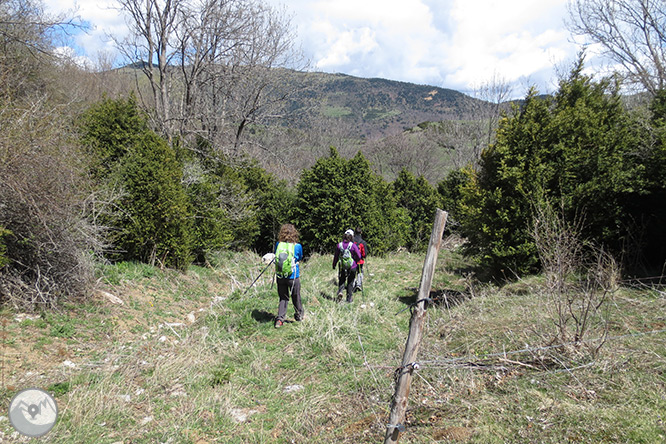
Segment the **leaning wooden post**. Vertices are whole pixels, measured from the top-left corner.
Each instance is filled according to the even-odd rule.
[[[398,442],[400,432],[404,430],[403,420],[406,412],[412,373],[416,366],[416,359],[422,336],[423,325],[425,318],[427,299],[430,293],[432,281],[448,213],[438,208],[435,215],[435,220],[423,268],[419,291],[410,322],[410,327],[401,366],[396,371],[396,385],[385,440],[385,444]]]

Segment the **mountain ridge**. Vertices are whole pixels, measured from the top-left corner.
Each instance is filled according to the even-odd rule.
[[[344,121],[352,125],[364,137],[376,137],[409,129],[427,121],[473,120],[491,104],[452,89],[422,84],[378,78],[363,78],[341,73],[325,73],[315,72],[306,74],[314,85],[311,89],[315,103],[319,103],[318,112],[320,117],[326,120],[334,119]]]

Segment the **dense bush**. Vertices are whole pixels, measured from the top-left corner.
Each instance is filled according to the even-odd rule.
[[[97,232],[86,217],[89,190],[82,165],[83,155],[73,137],[67,113],[71,109],[54,99],[59,93],[52,84],[57,68],[51,56],[50,30],[53,24],[44,13],[38,1],[2,1],[0,11],[0,301],[25,309],[55,305],[62,298],[86,296],[91,286],[93,276],[91,258],[99,248]]]
[[[65,123],[65,118],[49,107],[35,106],[29,109],[4,108],[0,114],[0,221],[0,300],[24,308],[55,305],[61,299],[86,295],[93,279],[91,257],[99,247],[97,230],[86,219],[86,201],[89,189],[78,160],[84,156],[69,138],[69,130]]]
[[[363,228],[365,238],[377,254],[402,246],[405,239],[407,224],[404,213],[398,209],[389,185],[372,171],[368,162],[360,153],[350,160],[343,159],[335,149],[331,148],[329,157],[319,159],[312,168],[303,172],[297,187],[297,206],[293,221],[301,232],[305,249],[317,251],[331,251],[336,243],[340,240],[345,230],[359,226]]]
[[[162,139],[147,127],[145,116],[138,109],[134,98],[116,100],[106,99],[92,106],[81,118],[82,139],[91,155],[93,176],[99,181],[101,188],[116,189],[119,196],[99,220],[109,227],[114,249],[109,254],[110,259],[138,260],[154,263],[158,261],[166,266],[186,268],[191,260],[192,232],[187,197],[181,183],[183,175],[181,163],[177,160],[175,151]]]
[[[470,252],[477,254],[486,270],[495,276],[509,276],[537,270],[539,266],[537,254],[529,229],[534,215],[533,210],[543,198],[553,206],[562,207],[565,217],[571,221],[582,217],[585,223],[582,232],[583,239],[603,246],[618,255],[622,253],[632,217],[628,203],[644,193],[644,167],[637,156],[640,140],[631,116],[622,105],[616,85],[608,81],[595,82],[582,75],[582,61],[562,83],[554,98],[539,98],[534,91],[528,95],[521,109],[516,109],[513,115],[502,120],[498,129],[496,143],[483,152],[479,170],[471,175],[469,184],[463,186],[463,231],[470,241]]]
[[[427,182],[423,176],[416,177],[410,172],[403,168],[393,183],[393,192],[399,207],[405,209],[410,221],[408,236],[406,245],[409,249],[417,251],[427,248],[434,221],[435,212],[440,203],[440,199],[435,189]]]

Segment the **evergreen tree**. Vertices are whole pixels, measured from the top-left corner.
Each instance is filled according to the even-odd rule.
[[[137,260],[153,263],[159,260],[163,265],[184,269],[190,264],[192,241],[191,222],[186,195],[181,183],[183,172],[175,152],[167,143],[148,128],[145,117],[138,108],[132,97],[125,100],[106,99],[90,108],[81,118],[82,139],[93,159],[93,174],[100,182],[100,187],[117,188],[121,191],[121,198],[101,220],[111,230],[114,253],[109,254],[112,259]]]
[[[660,90],[655,94],[650,105],[650,120],[649,124],[650,136],[645,138],[647,142],[639,157],[645,166],[645,193],[630,200],[630,213],[635,221],[634,230],[631,234],[631,241],[636,245],[634,249],[627,252],[627,258],[631,261],[632,271],[636,273],[644,273],[650,276],[661,273],[666,262],[666,207],[664,203],[666,199],[666,90]]]
[[[125,158],[120,169],[122,174],[125,193],[121,201],[122,212],[119,218],[119,230],[115,237],[116,245],[125,252],[120,255],[125,259],[136,259],[153,264],[158,260],[165,266],[186,269],[191,261],[192,236],[186,195],[181,185],[182,168],[173,151],[165,141],[152,132],[146,132]]]
[[[219,177],[211,174],[206,174],[198,161],[190,160],[187,164],[187,170],[188,176],[185,182],[185,191],[187,195],[189,206],[189,211],[192,217],[192,244],[193,256],[196,263],[203,264],[208,260],[210,253],[224,249],[230,246],[234,237],[233,227],[226,209],[221,200],[220,196],[227,187]]]
[[[469,175],[465,172],[469,169],[457,169],[448,173],[444,179],[438,183],[437,190],[439,195],[441,208],[448,213],[446,228],[446,232],[454,232],[459,224],[460,216],[462,213],[461,207],[462,199],[462,190],[469,180]]]
[[[404,208],[410,220],[410,226],[408,237],[407,247],[413,250],[423,250],[427,248],[434,221],[434,216],[439,203],[439,197],[434,189],[423,176],[415,177],[412,173],[403,168],[393,183],[393,190],[397,203],[398,207]]]
[[[297,186],[296,212],[294,216],[295,222],[301,233],[304,246],[309,250],[329,252],[340,239],[345,230],[361,226],[364,231],[364,236],[377,254],[399,247],[404,239],[405,216],[399,212],[389,186],[380,177],[373,173],[368,162],[360,152],[352,160],[346,160],[340,157],[336,149],[331,147],[329,157],[319,159],[311,169],[304,170]]]
[[[470,182],[463,187],[463,231],[470,241],[469,251],[478,255],[484,268],[497,278],[538,270],[537,254],[530,233],[534,205],[538,205],[540,199],[547,199],[552,206],[562,207],[568,220],[584,217],[584,238],[607,247],[619,255],[624,246],[631,217],[627,204],[642,192],[642,168],[635,154],[640,143],[630,116],[623,107],[615,85],[606,80],[596,83],[582,73],[582,59],[567,79],[561,82],[558,92],[552,99],[539,99],[534,91],[529,94],[521,109],[515,109],[514,114],[500,122],[495,144],[483,151],[479,171],[470,175]]]
[[[288,186],[286,180],[279,180],[259,166],[256,161],[246,161],[240,171],[244,184],[252,195],[257,209],[254,221],[256,225],[255,234],[250,243],[257,252],[272,251],[282,224],[291,222],[296,200],[296,192]]]
[[[83,144],[88,150],[91,155],[91,166],[93,176],[98,179],[102,179],[108,176],[137,141],[140,135],[149,130],[145,116],[138,107],[133,93],[126,99],[114,99],[106,98],[90,107],[79,119],[79,126],[82,130],[81,139]]]

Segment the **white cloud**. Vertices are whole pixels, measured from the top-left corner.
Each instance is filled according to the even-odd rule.
[[[543,91],[554,76],[553,66],[575,57],[577,50],[563,24],[567,0],[355,0],[264,0],[273,6],[286,8],[293,17],[292,23],[298,28],[299,41],[315,68],[329,72],[340,72],[366,77],[382,77],[395,80],[426,84],[468,91],[496,75],[517,85],[532,80]],[[96,2],[81,2],[78,6],[79,15],[91,25],[89,32],[76,38],[77,50],[91,57],[100,51],[110,51],[114,46],[106,40],[106,33],[122,34],[125,28],[123,18],[114,10],[110,10],[113,0]],[[75,0],[44,0],[46,7],[56,11],[74,9]]]
[[[511,83],[518,83],[523,79],[529,79],[538,74],[543,78],[544,70],[548,70],[575,54],[575,48],[568,40],[568,33],[564,28],[563,20],[566,2],[562,0],[542,0],[538,2],[530,0],[515,0],[511,2],[505,2],[481,0],[456,0],[452,12],[453,19],[457,26],[452,37],[452,47],[448,54],[447,60],[449,68],[445,80],[455,85],[477,85],[489,79],[488,72],[496,72],[507,81]],[[548,79],[535,79],[538,87],[545,88]]]
[[[318,68],[325,70],[330,67],[334,68],[341,65],[349,64],[355,55],[360,55],[367,54],[379,46],[376,40],[375,33],[371,29],[366,27],[353,29],[340,32],[334,31],[327,23],[322,23],[320,28],[324,29],[328,28],[327,39],[327,50],[315,63]]]

